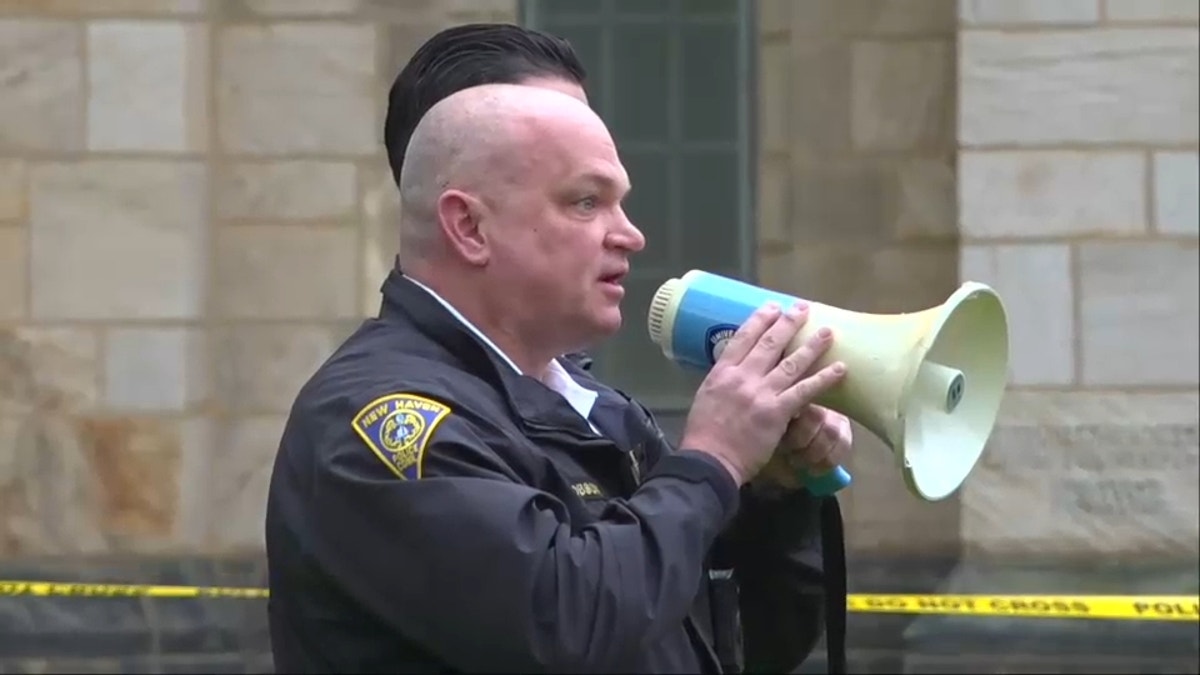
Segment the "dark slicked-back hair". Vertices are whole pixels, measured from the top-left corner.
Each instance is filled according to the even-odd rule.
[[[532,77],[558,77],[583,85],[586,77],[585,69],[570,44],[561,38],[516,25],[499,23],[477,23],[456,26],[440,31],[423,44],[397,76],[390,89],[384,132],[386,150],[394,179],[398,185],[407,146],[415,127],[423,115],[439,101],[463,89],[484,84],[515,84]]]

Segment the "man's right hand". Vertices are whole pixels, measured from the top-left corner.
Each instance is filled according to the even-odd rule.
[[[844,377],[845,364],[833,363],[806,377],[813,365],[829,347],[832,337],[827,328],[816,331],[806,343],[783,359],[783,351],[807,321],[807,306],[800,304],[783,311],[771,304],[756,311],[731,338],[720,356],[698,389],[688,416],[680,448],[706,452],[719,459],[740,486],[749,482],[770,459],[791,421],[809,403]]]

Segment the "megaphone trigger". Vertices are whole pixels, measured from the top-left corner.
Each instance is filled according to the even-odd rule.
[[[940,306],[911,313],[888,315],[860,313],[809,301],[809,319],[787,348],[789,353],[804,344],[818,327],[830,327],[837,338],[813,368],[820,368],[839,361],[845,364],[848,376],[812,402],[840,412],[861,425],[889,445],[910,491],[923,500],[942,500],[959,488],[978,461],[991,434],[1007,384],[1008,342],[1006,311],[996,291],[981,283],[965,282]],[[720,355],[724,342],[759,308],[770,301],[787,307],[799,299],[697,269],[664,282],[652,300],[648,318],[650,336],[668,358],[687,368],[708,371]],[[803,482],[814,495],[831,495],[851,484],[851,475],[838,467],[818,475],[804,475]]]

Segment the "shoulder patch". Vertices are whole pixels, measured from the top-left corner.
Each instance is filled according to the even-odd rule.
[[[417,480],[422,477],[423,457],[428,442],[438,425],[452,411],[449,406],[421,396],[397,393],[381,397],[373,401],[359,411],[351,423],[355,431],[379,458],[400,478],[406,480]]]

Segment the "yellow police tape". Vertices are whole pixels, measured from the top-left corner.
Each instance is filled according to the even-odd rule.
[[[865,594],[849,596],[848,607],[851,612],[1049,618],[1179,621],[1200,622],[1200,596],[987,595],[892,595]]]
[[[991,616],[1034,618],[1063,618],[1200,622],[1200,596],[1168,595],[1158,596],[1036,595],[918,595],[896,594],[851,594],[848,599],[848,610],[856,613]],[[247,587],[213,587],[24,581],[0,581],[0,597],[28,596],[49,597],[133,598],[138,597],[165,598],[215,598],[256,599],[269,597],[267,589]]]

